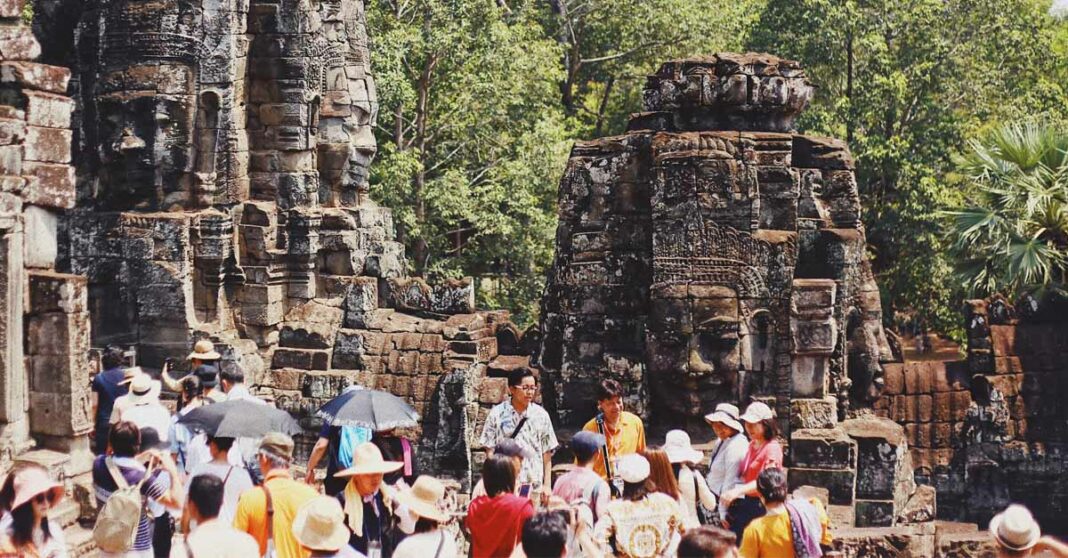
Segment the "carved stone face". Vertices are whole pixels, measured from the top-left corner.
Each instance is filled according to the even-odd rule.
[[[157,90],[108,87],[132,76],[143,77],[156,72],[157,67],[137,65],[108,75],[91,99],[96,114],[95,131],[91,136],[99,162],[97,196],[111,209],[166,209],[188,203],[192,168],[193,136],[196,101],[192,92],[195,78],[192,68],[185,66],[170,66],[171,77],[186,81],[188,93],[163,93]]]
[[[734,290],[726,287],[698,285],[671,285],[654,288],[652,295],[653,310],[648,328],[647,351],[651,383],[659,401],[672,412],[689,417],[698,417],[710,410],[716,403],[736,400],[740,362],[738,300]]]

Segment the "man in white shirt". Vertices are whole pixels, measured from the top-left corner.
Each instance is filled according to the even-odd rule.
[[[186,508],[191,519],[197,525],[181,545],[175,545],[171,553],[171,558],[209,557],[222,558],[240,558],[260,556],[259,546],[255,539],[246,533],[234,529],[228,521],[222,520],[218,515],[224,499],[224,491],[221,479],[211,474],[205,474],[193,478],[190,484]]]
[[[119,411],[119,420],[132,422],[140,429],[151,427],[155,429],[159,434],[161,441],[167,441],[170,422],[170,411],[159,402],[159,395],[161,387],[160,382],[153,379],[146,374],[140,374],[131,381],[126,403]]]
[[[724,403],[717,406],[714,412],[704,417],[713,429],[718,439],[712,446],[709,472],[706,478],[708,486],[719,502],[718,509],[720,519],[726,519],[727,509],[720,495],[736,486],[742,484],[740,466],[748,450],[748,441],[744,434],[744,429],[739,421],[739,411],[735,405]]]

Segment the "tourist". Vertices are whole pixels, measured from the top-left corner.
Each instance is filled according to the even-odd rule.
[[[577,464],[574,468],[557,479],[553,491],[553,495],[561,498],[568,504],[579,510],[579,519],[591,530],[610,500],[610,489],[606,481],[592,469],[593,462],[600,457],[600,452],[605,442],[604,437],[596,432],[580,431],[573,436],[570,445]]]
[[[512,458],[501,455],[490,455],[482,465],[482,476],[487,494],[471,500],[464,522],[465,527],[470,534],[471,552],[472,558],[508,558],[519,542],[523,524],[535,513],[531,500],[514,494],[517,474]]]
[[[94,450],[98,455],[106,451],[108,433],[111,423],[110,419],[116,399],[126,394],[128,390],[127,385],[121,382],[126,378],[122,367],[125,361],[124,351],[117,346],[109,345],[105,350],[101,358],[102,371],[95,375],[92,381],[91,388],[94,393]]]
[[[744,531],[740,552],[742,558],[814,558],[824,555],[821,546],[829,546],[832,542],[829,527],[829,519],[820,501],[814,497],[807,501],[795,498],[787,501],[788,490],[786,473],[781,467],[764,468],[759,474],[756,483],[761,502],[767,513],[751,521]]]
[[[395,547],[394,532],[395,517],[381,490],[385,474],[395,471],[403,467],[403,463],[384,460],[381,452],[374,443],[366,442],[356,447],[353,452],[352,466],[335,474],[336,477],[348,479],[348,483],[337,497],[345,514],[346,525],[351,533],[348,544],[358,551],[369,556],[390,557]]]
[[[705,515],[705,510],[714,510],[718,502],[707,486],[705,479],[696,471],[696,465],[704,460],[704,455],[692,447],[689,435],[683,430],[671,430],[666,435],[663,448],[671,464],[678,487],[680,505],[684,514],[684,523],[688,530],[709,522],[709,518]]]
[[[179,419],[196,409],[209,403],[203,396],[200,381],[196,376],[191,375],[183,378],[179,383],[180,407],[177,413],[172,417],[169,429],[170,450],[173,458],[182,473],[186,475],[202,463],[209,460],[210,453],[206,444],[206,436],[201,433],[195,433],[184,425],[177,423]]]
[[[727,507],[722,496],[731,489],[742,484],[740,470],[748,449],[748,441],[744,434],[744,430],[739,420],[739,412],[735,405],[727,403],[718,404],[713,413],[705,416],[705,420],[710,424],[717,438],[712,447],[708,474],[706,478],[709,489],[719,500],[716,510],[718,523],[722,525],[727,519]]]
[[[554,429],[549,416],[543,407],[534,402],[539,385],[531,369],[523,368],[511,372],[508,377],[510,398],[494,406],[487,417],[480,439],[480,444],[487,449],[494,447],[501,439],[512,438],[536,457],[524,460],[517,481],[520,486],[520,493],[536,494],[541,503],[547,502],[551,489],[551,457],[558,444]]]
[[[554,558],[567,556],[569,532],[569,527],[566,514],[556,511],[540,512],[532,517],[523,525],[521,538],[522,550],[526,556],[540,558]]]
[[[290,528],[298,511],[304,504],[317,496],[315,489],[290,477],[289,469],[294,451],[294,440],[283,433],[271,432],[262,437],[257,458],[264,475],[264,482],[259,486],[247,491],[240,496],[235,514],[234,527],[253,536],[258,543],[260,555],[266,555],[269,546],[274,549],[277,558],[303,558],[309,555],[308,551],[302,548]],[[266,505],[269,497],[272,506]]]
[[[329,421],[324,421],[319,433],[318,439],[312,450],[307,464],[305,480],[308,484],[315,484],[315,472],[324,455],[327,459],[327,469],[324,484],[325,493],[329,496],[336,496],[343,490],[348,483],[348,479],[336,477],[336,473],[351,466],[354,448],[371,440],[372,434],[371,429],[360,426],[332,426]],[[364,389],[358,385],[352,385],[342,389],[342,394],[355,390]]]
[[[187,357],[189,364],[189,370],[194,371],[199,367],[203,365],[214,365],[221,359],[221,355],[215,350],[211,340],[203,339],[195,342],[193,350]],[[169,371],[169,358],[161,372],[161,379],[164,385],[169,391],[180,392],[180,388],[177,380],[170,376]]]
[[[238,400],[247,400],[259,403],[265,403],[263,400],[251,394],[245,383],[244,371],[235,362],[224,363],[219,373],[219,378],[222,392],[224,393],[227,401]]]
[[[224,481],[212,474],[202,474],[193,477],[189,484],[185,510],[185,514],[196,527],[186,536],[183,544],[175,546],[171,554],[171,558],[245,558],[258,556],[259,548],[255,539],[248,534],[233,528],[232,523],[220,516],[220,510],[225,506]]]
[[[444,485],[436,478],[424,475],[417,478],[410,489],[399,493],[397,497],[398,502],[412,515],[416,518],[412,531],[396,548],[392,558],[456,558],[459,552],[454,537],[443,528],[449,518],[443,507],[446,490]]]
[[[646,448],[644,425],[639,417],[623,409],[623,388],[616,380],[607,379],[600,382],[596,392],[598,415],[586,423],[583,430],[600,433],[606,440],[606,444],[602,450],[602,458],[593,462],[593,470],[611,483],[616,495],[621,491],[615,471],[615,462],[624,455],[636,453]]]
[[[617,472],[624,484],[621,498],[610,502],[595,526],[594,538],[602,549],[613,549],[613,556],[628,558],[662,556],[674,556],[681,533],[685,531],[682,514],[678,502],[665,494],[657,492],[655,484],[650,480],[650,465],[647,459],[639,454],[629,454],[619,458]]]
[[[1042,536],[1039,525],[1027,508],[1018,504],[1012,504],[1002,512],[994,516],[989,525],[989,530],[996,545],[999,558],[1019,558],[1031,556],[1052,556],[1058,558],[1068,558],[1068,545],[1049,536]]]
[[[167,453],[152,449],[142,452],[140,430],[133,423],[122,421],[112,426],[109,436],[109,454],[98,456],[93,463],[92,476],[98,507],[102,507],[120,485],[119,475],[127,486],[133,486],[144,481],[141,485],[141,493],[147,500],[149,507],[154,502],[164,506],[178,509],[182,507],[181,498],[183,491],[181,478],[173,461]],[[153,538],[154,522],[150,514],[144,514],[139,519],[135,538],[128,551],[118,555],[130,558],[148,558],[154,556]],[[102,557],[116,555],[101,552]]]
[[[677,554],[677,558],[738,558],[735,535],[730,531],[710,526],[702,526],[694,529],[688,529],[680,542]]]
[[[679,502],[679,489],[675,474],[671,463],[666,452],[662,448],[650,447],[638,453],[649,461],[650,469],[650,479],[656,487],[655,491],[666,495]]]
[[[217,367],[209,364],[202,364],[193,371],[194,375],[199,379],[203,392],[202,396],[210,402],[221,402],[226,400],[226,394],[220,389],[218,389],[218,383],[219,371]]]
[[[291,529],[293,535],[310,557],[317,558],[364,558],[364,555],[351,548],[348,543],[350,533],[345,524],[345,516],[338,499],[327,496],[316,496],[303,505],[297,513]]]
[[[146,507],[150,515],[154,518],[153,533],[153,549],[156,556],[166,558],[170,555],[175,526],[169,509],[157,502],[149,501]],[[158,431],[153,427],[144,427],[139,429],[141,437],[140,452],[136,458],[140,462],[147,462],[152,451],[169,452],[169,443],[161,440]]]
[[[109,424],[113,425],[119,421],[123,410],[129,405],[130,395],[127,390],[127,393],[115,399],[109,419]],[[142,375],[146,375],[140,367],[135,366],[123,369],[123,378],[118,384],[128,390],[129,385],[138,377]]]
[[[221,509],[216,513],[220,520],[229,524],[233,524],[240,496],[245,492],[253,488],[254,484],[247,470],[239,464],[233,464],[229,457],[235,441],[234,438],[208,436],[207,442],[211,457],[211,460],[198,465],[188,474],[192,478],[203,475],[213,475],[222,480],[223,501]]]
[[[750,439],[746,455],[739,469],[742,483],[722,494],[721,498],[727,502],[729,527],[741,540],[745,527],[755,518],[764,514],[764,509],[760,502],[756,483],[757,477],[763,469],[783,467],[783,449],[778,439],[780,431],[773,411],[761,401],[750,404],[741,418]]]
[[[411,441],[405,437],[398,435],[396,431],[391,429],[375,432],[371,440],[381,451],[385,459],[403,463],[403,467],[391,473],[385,474],[384,482],[389,485],[398,485],[399,480],[404,482],[402,488],[410,487],[418,476],[415,461],[415,453]]]
[[[15,556],[36,556],[54,558],[67,558],[68,552],[61,525],[49,522],[49,513],[64,497],[64,487],[50,478],[46,469],[36,464],[26,464],[11,470],[0,489],[0,508],[5,512],[0,522],[0,555]]]
[[[497,442],[491,453],[493,455],[501,455],[509,457],[513,460],[517,476],[522,469],[523,460],[535,457],[531,453],[514,440],[510,438],[504,438]],[[480,496],[486,495],[484,483],[481,477],[473,489],[471,495],[472,500]],[[516,486],[517,494],[520,486]]]
[[[167,408],[162,405],[159,399],[159,395],[161,387],[160,382],[145,374],[140,374],[131,381],[126,403],[119,413],[119,420],[134,423],[140,429],[151,427],[155,429],[161,440],[166,441],[170,427],[171,415]]]

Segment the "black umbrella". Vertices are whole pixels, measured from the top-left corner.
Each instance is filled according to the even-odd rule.
[[[303,432],[302,426],[289,413],[259,402],[245,399],[237,399],[202,406],[179,418],[178,423],[185,425],[193,430],[201,430],[211,436],[226,437],[246,437],[253,438],[260,437],[269,432],[279,432],[287,434],[297,434]]]
[[[384,391],[361,389],[350,389],[322,406],[316,414],[325,419],[333,426],[357,426],[369,428],[374,431],[378,431],[417,426],[420,419],[419,414],[401,398]]]

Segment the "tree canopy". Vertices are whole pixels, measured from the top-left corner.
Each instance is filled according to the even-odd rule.
[[[639,111],[644,77],[668,59],[727,50],[757,50],[801,61],[818,90],[814,102],[798,122],[801,132],[846,138],[855,156],[871,255],[888,316],[905,315],[944,331],[958,327],[959,303],[964,291],[954,275],[955,256],[945,235],[943,207],[963,207],[968,191],[954,171],[953,154],[968,151],[970,142],[1007,122],[1038,116],[1055,123],[1068,117],[1068,24],[1050,13],[1050,0],[747,0],[729,3],[700,0],[370,0],[368,21],[381,104],[377,133],[380,151],[372,179],[373,195],[393,209],[416,273],[437,278],[470,275],[480,278],[479,304],[511,308],[522,323],[531,323],[552,252],[557,184],[572,141],[622,132],[628,114]]]

